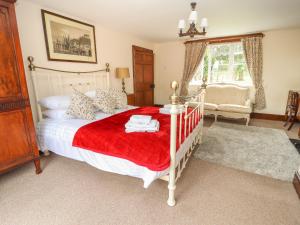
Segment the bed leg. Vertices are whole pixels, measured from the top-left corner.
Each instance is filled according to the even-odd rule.
[[[44,152],[44,156],[49,156],[50,154],[49,150],[45,150]]]
[[[198,144],[201,144],[202,142],[202,131],[200,131],[198,140]]]
[[[203,118],[200,122],[200,127],[201,125],[200,130],[198,136],[198,144],[201,144],[202,143],[203,129]]]
[[[176,203],[175,198],[175,192],[176,186],[174,181],[174,184],[171,184],[169,180],[168,190],[169,188],[169,197],[167,203],[169,206],[175,206]]]

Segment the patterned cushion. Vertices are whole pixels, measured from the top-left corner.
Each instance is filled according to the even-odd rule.
[[[71,99],[71,103],[66,113],[68,115],[74,116],[74,117],[82,119],[93,120],[95,119],[95,110],[93,104],[93,100],[77,90],[74,89],[74,91]]]
[[[109,92],[110,96],[114,98],[116,101],[116,108],[119,109],[123,109],[127,108],[127,95],[123,92],[119,90],[115,89],[110,89]]]
[[[117,105],[116,99],[112,97],[108,91],[100,90],[102,89],[97,89],[96,92],[96,96],[93,103],[96,108],[104,112],[104,113],[113,114]]]

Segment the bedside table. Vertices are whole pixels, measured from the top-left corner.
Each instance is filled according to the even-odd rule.
[[[133,93],[131,94],[127,94],[127,104],[130,105],[135,105],[135,97]]]

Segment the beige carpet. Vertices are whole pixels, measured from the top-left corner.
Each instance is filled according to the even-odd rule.
[[[159,180],[152,184],[149,189],[143,189],[141,181],[134,178],[103,172],[83,163],[53,155],[42,160],[43,174],[35,176],[33,164],[29,164],[19,169],[10,172],[0,177],[0,225],[56,225],[137,224],[179,224],[184,225],[193,224],[210,225],[214,224],[221,225],[295,225],[300,224],[300,203],[291,183],[281,181],[228,168],[192,158],[177,186],[176,195],[178,201],[176,206],[172,208],[167,206],[167,183]]]

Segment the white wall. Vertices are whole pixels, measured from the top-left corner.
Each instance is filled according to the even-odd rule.
[[[171,42],[155,44],[127,34],[109,30],[98,25],[93,21],[88,21],[78,18],[74,15],[70,15],[26,1],[18,1],[16,5],[16,9],[18,25],[27,79],[33,108],[35,109],[29,73],[27,69],[27,56],[31,55],[35,57],[35,64],[61,69],[80,70],[89,70],[103,68],[106,62],[111,63],[111,82],[113,87],[120,88],[122,83],[114,77],[114,73],[115,67],[123,66],[130,68],[131,78],[126,81],[126,86],[128,93],[133,92],[132,65],[132,45],[136,45],[147,48],[154,49],[155,55],[155,104],[166,104],[171,93],[169,85],[172,80],[180,81],[182,75],[184,59],[184,46],[183,42]],[[300,85],[300,28],[265,32],[266,36],[263,40],[264,48],[264,83],[266,94],[267,108],[261,111],[262,113],[283,114],[285,107],[288,90],[293,89],[299,89]],[[98,64],[74,63],[48,61],[47,58],[40,8],[42,8],[95,25]],[[36,115],[34,110],[34,116]]]
[[[300,90],[300,29],[290,29],[288,30],[280,30],[267,32],[263,42],[264,52],[264,82],[267,104],[267,108],[261,111],[262,113],[284,114],[288,93],[290,89]]]
[[[184,54],[185,48],[183,43],[179,42],[167,42],[169,43],[156,44],[154,49],[155,59],[155,84],[156,86],[154,94],[154,100],[155,104],[165,104],[169,102],[169,97],[171,94],[170,83],[174,80],[180,82],[181,80],[184,64]]]
[[[59,69],[76,70],[80,71],[97,69],[101,68],[105,68],[105,63],[108,62],[111,66],[111,83],[113,87],[121,88],[121,81],[115,78],[115,67],[129,67],[131,78],[126,80],[126,89],[128,93],[133,93],[132,62],[132,45],[135,45],[152,49],[154,48],[154,44],[150,42],[142,40],[139,38],[124,33],[120,33],[116,31],[109,30],[98,25],[93,21],[87,21],[76,17],[76,15],[70,15],[26,1],[18,1],[16,4],[16,10],[19,33],[21,44],[24,63],[29,91],[32,106],[35,119],[36,117],[36,108],[30,78],[30,74],[27,68],[27,56],[34,56],[36,65],[45,66]],[[98,64],[74,63],[48,61],[47,56],[42,23],[41,8],[61,14],[94,25],[95,29]]]
[[[259,111],[263,113],[278,114],[284,114],[288,91],[291,89],[300,89],[300,28],[294,29],[280,30],[264,32],[265,36],[263,40],[264,60],[264,65],[263,74],[267,105],[266,109]],[[185,50],[183,42],[171,42],[167,43],[155,44],[155,51],[156,56],[155,67],[155,80],[156,84],[155,101],[156,104],[164,104],[168,102],[168,95],[164,94],[169,92],[169,82],[172,80],[180,81],[182,76],[184,60],[184,52]]]

